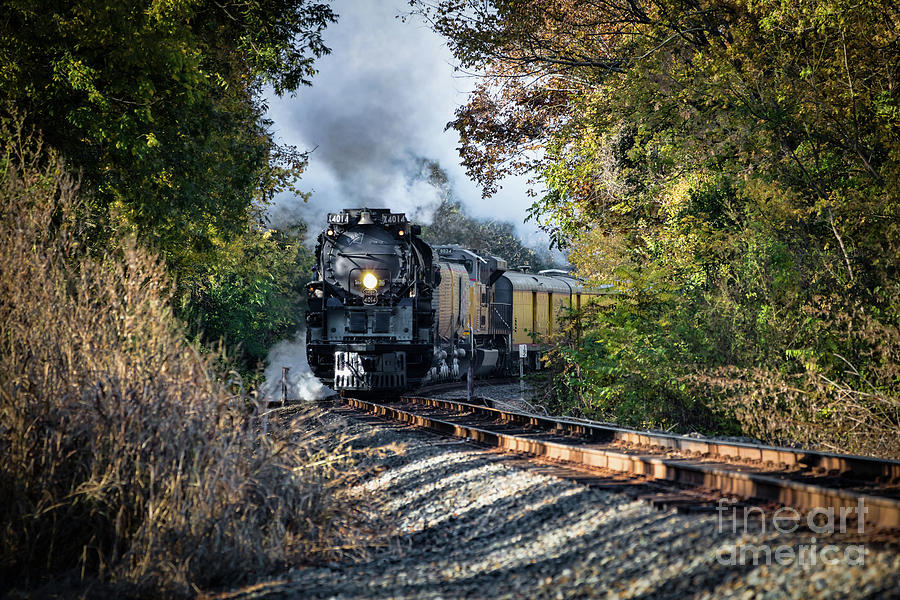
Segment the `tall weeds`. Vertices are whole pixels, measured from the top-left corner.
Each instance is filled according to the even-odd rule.
[[[198,588],[232,583],[253,575],[268,572],[288,562],[349,545],[351,515],[341,495],[342,464],[314,439],[315,429],[301,433],[269,424],[265,433],[248,397],[230,392],[215,374],[213,357],[202,356],[185,339],[167,304],[169,286],[162,264],[131,241],[100,257],[83,251],[84,205],[79,202],[78,184],[54,153],[40,147],[40,142],[7,122],[0,132],[0,353],[0,582],[0,595],[11,588],[30,589],[62,575],[77,582],[92,581],[130,586],[135,593],[191,594]]]

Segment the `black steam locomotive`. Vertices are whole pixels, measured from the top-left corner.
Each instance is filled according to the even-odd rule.
[[[397,390],[419,385],[432,366],[435,345],[432,326],[434,321],[433,294],[438,275],[433,268],[433,254],[431,248],[419,238],[420,226],[409,223],[405,216],[386,209],[352,209],[328,215],[328,228],[319,235],[316,250],[316,279],[308,284],[309,308],[307,315],[307,359],[318,379],[338,390]]]
[[[479,254],[456,245],[431,247],[419,238],[420,226],[408,222],[405,215],[385,209],[361,208],[328,214],[328,227],[317,237],[315,279],[308,284],[309,308],[307,315],[307,360],[317,378],[338,391],[390,392],[415,387],[423,382],[459,379],[471,365],[476,376],[510,373],[522,356],[529,368],[540,368],[540,348],[535,339],[553,334],[564,307],[578,308],[591,297],[609,291],[601,288],[588,288],[564,271],[544,271],[533,275],[524,268],[509,270],[504,259]]]

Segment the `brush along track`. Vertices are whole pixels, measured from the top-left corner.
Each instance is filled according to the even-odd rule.
[[[858,506],[865,506],[865,523],[872,527],[900,528],[900,461],[824,453],[746,443],[721,442],[660,433],[645,432],[556,418],[538,416],[445,400],[405,396],[402,402],[383,404],[351,398],[344,399],[351,407],[448,434],[509,450],[594,468],[606,469],[752,500],[773,502],[807,512],[816,509],[833,509],[840,516],[842,507],[852,518]]]

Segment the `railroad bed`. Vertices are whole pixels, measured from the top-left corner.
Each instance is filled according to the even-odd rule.
[[[800,511],[831,510],[838,517],[845,514],[845,520],[862,514],[868,527],[900,529],[900,461],[783,448],[751,443],[727,442],[660,433],[648,432],[555,417],[546,417],[470,404],[461,401],[409,396],[395,403],[380,403],[348,398],[346,403],[355,408],[512,451],[554,459],[586,467],[606,469],[695,488],[708,497],[710,492],[749,500],[766,501],[793,507]],[[684,494],[682,499],[675,498],[671,501],[715,509],[714,495],[703,502]]]
[[[229,598],[295,597],[338,598],[559,598],[582,597],[627,598],[900,598],[900,555],[893,536],[858,532],[855,523],[844,532],[818,533],[803,525],[787,533],[777,532],[755,504],[744,510],[679,512],[677,503],[647,501],[649,497],[673,494],[651,478],[598,470],[586,473],[559,463],[544,463],[359,411],[346,405],[336,405],[329,418],[341,421],[339,427],[360,437],[358,443],[375,447],[401,442],[406,451],[389,455],[360,486],[375,497],[390,531],[387,546],[373,549],[370,557],[360,561],[291,570],[282,576],[223,596]]]

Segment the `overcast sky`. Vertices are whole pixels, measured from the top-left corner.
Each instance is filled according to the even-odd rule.
[[[289,196],[278,197],[272,216],[274,226],[281,224],[298,210],[315,232],[320,229],[325,213],[351,206],[389,207],[428,223],[441,194],[423,179],[420,166],[422,158],[436,160],[448,172],[456,198],[462,201],[473,215],[515,222],[522,236],[538,246],[542,241],[533,223],[523,224],[526,208],[531,205],[523,179],[507,181],[493,199],[483,200],[477,187],[468,179],[457,155],[458,135],[443,129],[475,84],[475,79],[454,72],[452,58],[442,39],[417,19],[402,21],[395,17],[410,8],[404,0],[337,0],[332,4],[340,19],[326,30],[324,39],[333,52],[316,63],[319,71],[311,87],[301,89],[295,97],[269,97],[269,114],[279,141],[313,151],[300,188],[313,194],[307,205]]]

